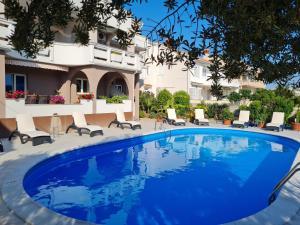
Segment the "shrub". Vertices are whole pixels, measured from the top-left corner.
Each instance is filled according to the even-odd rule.
[[[250,119],[255,122],[257,123],[262,122],[266,122],[266,121],[268,117],[269,113],[267,113],[267,108],[263,106],[261,101],[257,100],[253,101],[252,101],[249,106],[250,114]]]
[[[239,110],[249,110],[249,107],[246,105],[240,105],[239,108]]]
[[[99,96],[98,99],[105,99],[105,100],[109,98],[106,96]]]
[[[272,111],[275,112],[284,112],[285,116],[285,121],[289,117],[293,110],[294,106],[294,101],[285,97],[281,96],[276,96],[274,99],[273,107]],[[269,120],[271,117],[271,115],[268,116],[270,116]]]
[[[154,94],[149,92],[140,92],[140,97],[139,95],[140,103],[140,109],[144,110],[148,114],[153,106],[153,104],[155,100]]]
[[[300,123],[300,111],[298,110],[296,114],[296,119],[295,117],[296,121],[294,122]]]
[[[146,113],[144,111],[140,110],[139,113],[139,118],[145,118],[146,117]]]
[[[150,112],[149,117],[150,118],[156,118],[156,113],[154,112]]]
[[[168,90],[164,89],[158,93],[156,100],[153,103],[153,110],[157,112],[167,111],[165,110],[168,108],[173,107],[173,97],[171,93]]]
[[[251,90],[247,89],[241,89],[239,92],[241,99],[250,99],[252,95]]]
[[[230,102],[235,103],[240,101],[241,99],[241,95],[239,93],[235,92],[231,92],[227,97]]]
[[[224,110],[223,108],[222,115],[222,119],[225,120],[233,120],[234,116],[233,112],[230,111],[229,108],[225,108]]]
[[[220,105],[216,103],[212,104],[208,104],[207,107],[207,114],[209,118],[213,118],[219,120],[223,119],[222,118],[222,113],[224,108],[228,108],[228,106],[229,105],[225,104]]]
[[[203,102],[200,102],[202,103],[197,104],[195,108],[198,109],[203,109],[206,114],[208,110],[208,106]]]
[[[51,96],[49,102],[51,104],[64,104],[65,102],[64,97],[63,96],[55,95],[56,96]]]
[[[284,87],[279,86],[275,89],[275,93],[277,96],[281,96],[287,98],[293,98],[295,95],[293,91],[289,89]]]
[[[173,98],[174,108],[176,109],[177,115],[182,116],[187,116],[189,112],[190,106],[190,97],[188,93],[184,91],[179,91],[174,93]]]
[[[294,105],[299,107],[300,105],[300,96],[297,96],[293,98],[294,104]]]
[[[255,101],[256,100],[261,101],[262,105],[264,105],[266,107],[272,108],[273,99],[276,97],[275,92],[271,90],[261,89],[259,89],[252,95],[251,100]]]
[[[128,98],[128,96],[124,95],[117,95],[115,96],[114,96],[110,98],[106,98],[106,103],[111,104],[116,104],[123,103],[123,100],[127,100]]]

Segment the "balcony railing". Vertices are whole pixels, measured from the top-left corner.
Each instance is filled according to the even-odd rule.
[[[75,43],[66,43],[56,42],[50,47],[39,52],[37,55],[36,59],[29,59],[21,55],[17,52],[13,50],[12,46],[10,46],[8,41],[8,37],[13,31],[14,27],[13,23],[4,19],[0,19],[0,48],[11,49],[6,53],[11,57],[17,59],[27,60],[69,66],[76,66],[94,64],[103,66],[108,67],[138,71],[142,70],[141,56],[137,54],[128,52],[123,50],[100,44],[95,43],[91,43],[87,46],[80,45]]]
[[[263,82],[259,81],[245,80],[241,79],[240,81],[240,85],[245,87],[256,88],[265,88],[265,84]]]

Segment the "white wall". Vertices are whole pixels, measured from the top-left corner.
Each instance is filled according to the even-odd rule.
[[[108,104],[107,105],[106,100],[99,99],[97,100],[96,101],[96,113],[113,113],[115,112],[119,109],[123,110],[125,112],[132,112],[132,105],[131,100],[123,100],[123,103],[121,104]]]
[[[1,14],[2,13],[4,13],[4,4],[0,2],[0,13],[0,18],[4,18],[4,14]]]
[[[35,117],[40,116],[50,116],[56,113],[60,115],[70,115],[74,112],[81,112],[85,114],[92,114],[93,112],[93,101],[81,100],[80,104],[46,104],[25,104],[25,100],[23,99],[16,100],[12,99],[6,99],[6,118],[15,118],[17,114],[27,113]]]

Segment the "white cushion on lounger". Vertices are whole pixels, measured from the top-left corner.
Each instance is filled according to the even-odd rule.
[[[49,134],[45,132],[41,131],[36,131],[38,130],[34,131],[26,131],[28,132],[22,134],[25,134],[32,138],[43,136],[49,136]]]
[[[27,114],[18,114],[16,117],[16,119],[18,130],[21,133],[26,133],[30,131],[36,131],[36,130],[32,116],[31,116]]]
[[[210,121],[204,117],[204,110],[202,109],[195,109],[195,119],[199,121],[199,122],[203,122],[207,123]]]
[[[249,122],[250,112],[251,111],[241,110],[239,114],[239,118],[238,120],[234,120],[233,123],[234,124],[239,125],[243,125],[247,122]]]
[[[141,125],[141,123],[137,121],[128,121],[125,119],[125,115],[123,111],[120,109],[119,108],[116,112],[117,121],[121,123],[127,123],[133,125],[131,126]]]
[[[80,112],[73,112],[73,114],[72,114],[75,126],[79,127],[80,128],[86,128],[90,130],[91,131],[103,130],[104,129],[100,126],[96,125],[88,125],[85,118],[84,114]]]
[[[141,123],[137,121],[126,121],[126,123],[128,123],[132,125],[132,126],[141,125]]]
[[[276,123],[268,123],[267,122],[266,127],[279,127],[284,124]]]
[[[174,119],[175,123],[185,123],[185,120],[181,119],[176,119],[178,118]]]
[[[178,119],[177,118],[176,114],[175,109],[167,109],[168,119],[174,120]]]
[[[86,128],[90,130],[91,132],[95,131],[102,130],[102,127],[101,127],[97,125],[87,125],[84,127],[80,127],[82,128]]]
[[[125,115],[123,111],[119,109],[116,111],[116,113],[117,121],[121,123],[123,122],[127,122],[125,118]]]
[[[278,124],[283,125],[284,121],[284,113],[282,112],[273,112],[271,123],[274,124]]]
[[[245,123],[245,121],[234,120],[233,123],[233,124],[238,125],[244,125]]]
[[[42,136],[50,136],[49,133],[43,132],[45,131],[40,131],[36,130],[34,122],[32,116],[28,114],[18,114],[16,117],[18,131],[22,134],[25,134],[32,138]]]

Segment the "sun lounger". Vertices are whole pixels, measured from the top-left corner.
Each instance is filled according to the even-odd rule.
[[[204,110],[202,109],[195,109],[195,118],[194,123],[198,125],[203,125],[208,126],[209,124],[208,118],[207,120],[204,116]]]
[[[45,132],[37,130],[34,123],[33,119],[30,115],[26,114],[20,114],[16,116],[17,128],[17,129],[10,134],[9,139],[10,141],[12,137],[17,136],[20,138],[22,144],[23,144],[29,141],[32,141],[32,145],[34,146],[45,143],[52,143],[52,140],[49,134]]]
[[[75,112],[72,114],[73,118],[73,124],[72,124],[67,128],[66,133],[68,133],[69,129],[73,129],[77,130],[78,134],[81,136],[83,132],[87,132],[91,135],[89,136],[92,137],[98,134],[101,135],[103,135],[103,129],[102,127],[97,125],[93,125],[87,124],[84,114],[79,112]]]
[[[169,124],[177,126],[177,125],[181,125],[185,126],[185,121],[182,119],[177,118],[176,114],[175,109],[167,109],[167,121]]]
[[[284,113],[282,112],[273,112],[272,118],[271,122],[266,124],[266,129],[269,130],[277,130],[279,133],[280,129],[283,131],[284,123]]]
[[[242,128],[250,126],[249,125],[249,123],[250,111],[241,110],[239,114],[239,118],[238,120],[234,120],[232,126],[234,127],[238,127]]]
[[[125,115],[123,111],[119,109],[120,110],[117,110],[115,114],[116,114],[116,116],[115,120],[114,120],[110,123],[108,127],[109,127],[113,124],[115,124],[118,126],[116,127],[121,127],[121,129],[124,129],[124,125],[129,125],[132,130],[134,130],[138,128],[141,129],[141,123],[137,121],[129,121],[125,119]]]

